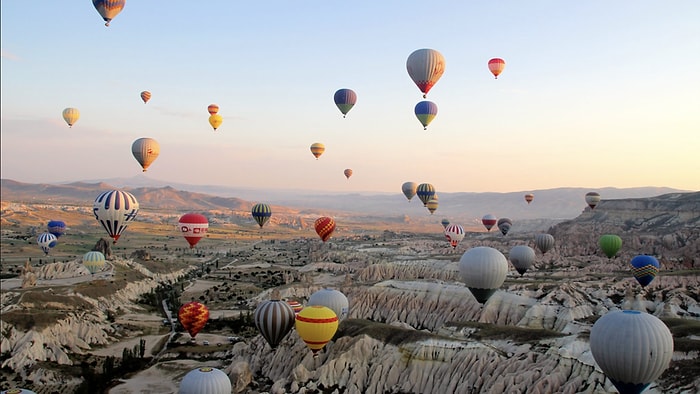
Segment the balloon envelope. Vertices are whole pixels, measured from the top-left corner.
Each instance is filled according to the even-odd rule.
[[[36,394],[35,392],[28,389],[16,388],[11,388],[11,389],[0,391],[0,394]]]
[[[504,236],[507,235],[507,234],[512,226],[512,222],[511,219],[507,218],[499,218],[497,222],[497,226]]]
[[[80,116],[80,111],[76,108],[65,108],[62,113],[63,118],[65,121],[69,126],[70,127],[77,122]]]
[[[336,91],[334,95],[334,101],[336,105],[342,113],[344,118],[356,103],[357,99],[357,95],[353,90],[344,88]]]
[[[417,191],[418,184],[414,182],[406,182],[402,184],[402,193],[405,195],[409,202],[416,195]]]
[[[295,326],[297,332],[302,339],[312,351],[314,355],[326,345],[332,339],[336,332],[339,324],[338,317],[330,308],[320,305],[312,305],[304,308],[296,315]]]
[[[465,235],[465,231],[461,225],[453,224],[449,224],[444,228],[444,233],[451,246],[454,248],[464,239]]]
[[[451,222],[447,219],[445,218],[444,217],[441,221],[441,226],[442,224],[443,228],[446,228],[450,223]]]
[[[279,300],[267,300],[258,305],[254,313],[254,324],[272,348],[276,348],[289,331],[293,328],[295,321],[295,312],[287,302]]]
[[[652,282],[657,274],[658,274],[660,265],[657,259],[652,256],[646,255],[638,255],[633,258],[630,263],[632,268],[632,272],[635,278],[642,287],[645,287]]]
[[[424,130],[427,130],[427,126],[431,123],[436,116],[438,111],[437,105],[430,101],[422,101],[417,103],[414,109],[414,113],[420,122],[424,127]]]
[[[213,129],[216,130],[220,127],[223,122],[223,120],[222,116],[217,114],[214,114],[209,117],[209,122]]]
[[[534,194],[526,194],[524,197],[526,202],[529,204],[534,200]]]
[[[505,62],[503,59],[499,58],[491,58],[488,63],[488,67],[491,72],[495,77],[497,79],[505,67]]]
[[[57,237],[49,232],[45,232],[40,234],[37,238],[37,244],[47,256],[50,250],[50,249],[56,246],[57,242]]]
[[[261,229],[270,219],[272,214],[271,208],[268,204],[260,203],[256,203],[252,208],[251,213],[255,221],[259,224]]]
[[[538,249],[544,254],[551,249],[554,245],[555,241],[554,237],[550,234],[543,233],[541,234],[537,234],[535,238],[535,244]]]
[[[88,270],[92,274],[93,274],[101,270],[105,265],[105,257],[103,253],[98,251],[91,251],[84,254],[82,260],[84,265]]]
[[[508,264],[504,254],[493,248],[480,246],[471,248],[464,253],[460,259],[459,264],[459,270],[462,280],[472,293],[479,303],[485,303],[497,289],[501,287],[505,280],[508,269]]]
[[[482,219],[482,223],[489,232],[493,226],[497,224],[497,218],[492,214],[486,214]]]
[[[658,318],[647,313],[630,310],[619,310],[609,312],[597,320],[592,327],[590,333],[590,349],[596,363],[621,393],[640,393],[645,390],[648,385],[659,377],[668,367],[673,354],[673,337],[667,326]]]
[[[604,234],[599,239],[599,245],[601,249],[608,258],[613,258],[620,249],[622,245],[622,240],[619,236],[612,234]]]
[[[437,198],[431,198],[425,205],[426,207],[432,216],[439,206],[439,202]]]
[[[212,115],[213,115],[217,114],[219,110],[219,106],[216,104],[210,104],[207,109],[209,114]]]
[[[325,145],[321,143],[313,143],[310,147],[310,149],[315,158],[317,159],[324,153],[325,149]]]
[[[148,168],[155,160],[159,156],[160,150],[159,143],[154,139],[145,137],[135,140],[132,144],[132,154],[137,161],[142,167],[143,172],[146,172]]]
[[[96,9],[105,22],[105,26],[109,26],[111,20],[117,16],[121,12],[125,5],[126,0],[93,0],[93,4]]]
[[[422,93],[424,98],[427,94],[437,82],[443,74],[445,70],[445,60],[442,54],[436,50],[425,48],[419,49],[411,53],[407,59],[406,65],[407,71],[410,77]]]
[[[179,390],[179,394],[230,394],[232,391],[232,385],[228,375],[224,372],[216,368],[210,367],[200,367],[189,372],[185,375],[180,383]]]
[[[416,193],[419,199],[423,202],[424,206],[427,206],[428,201],[434,198],[436,192],[435,187],[431,184],[427,183],[423,183],[417,186]]]
[[[329,308],[337,315],[339,322],[347,318],[349,311],[349,302],[346,296],[340,291],[333,289],[324,288],[313,293],[310,297],[307,304],[308,306],[315,305],[321,305]]]
[[[314,226],[315,230],[324,243],[332,236],[336,226],[335,220],[330,217],[321,217],[315,220]]]
[[[516,269],[518,273],[522,276],[525,272],[533,266],[536,256],[535,251],[528,246],[524,245],[518,245],[511,248],[508,256],[510,261]]]
[[[209,311],[206,306],[196,301],[192,301],[181,306],[178,313],[178,318],[181,324],[188,332],[193,339],[207,323],[209,316]]]
[[[48,222],[47,228],[48,232],[49,232],[58,238],[64,234],[66,229],[66,224],[62,221],[52,220]]]
[[[178,222],[178,227],[183,236],[189,244],[190,248],[194,248],[199,241],[207,234],[209,225],[207,217],[203,215],[195,213],[188,213],[182,216],[181,216]]]
[[[345,169],[344,172],[344,174],[348,180],[352,175],[353,173],[353,170],[351,169]]]
[[[599,193],[595,192],[588,192],[585,196],[585,200],[588,205],[591,209],[593,209],[597,206],[601,199],[601,197]]]
[[[141,98],[145,105],[149,100],[150,100],[152,95],[151,94],[149,91],[143,91],[139,94]]]
[[[139,204],[135,197],[129,192],[117,190],[111,190],[101,193],[95,200],[93,206],[93,212],[96,218],[112,238],[114,243],[116,243],[123,231],[127,228],[129,223],[135,219],[139,210]]]

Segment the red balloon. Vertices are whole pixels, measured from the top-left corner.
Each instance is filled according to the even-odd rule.
[[[178,227],[180,231],[189,244],[192,249],[200,241],[202,237],[206,236],[208,229],[208,220],[204,215],[193,213],[189,213],[182,216],[179,220]]]
[[[209,316],[209,311],[206,306],[196,301],[192,301],[182,305],[178,312],[178,316],[180,323],[188,332],[193,339],[198,333],[207,323]]]
[[[498,77],[505,67],[505,62],[503,59],[499,58],[493,58],[489,60],[488,65],[489,70],[490,70],[497,80]]]
[[[319,235],[323,242],[326,242],[332,235],[336,227],[335,221],[329,217],[319,217],[315,222],[314,226],[317,233]]]

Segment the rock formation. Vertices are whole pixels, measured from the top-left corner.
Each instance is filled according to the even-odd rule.
[[[33,268],[28,259],[22,269],[21,276],[22,279],[21,288],[35,287],[36,283],[36,276]]]

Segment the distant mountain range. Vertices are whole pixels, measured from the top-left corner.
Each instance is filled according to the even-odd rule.
[[[100,191],[117,188],[128,190],[136,196],[142,206],[176,211],[247,210],[255,203],[262,202],[281,208],[321,213],[325,211],[355,213],[360,216],[395,217],[414,217],[431,216],[416,196],[409,203],[397,186],[397,193],[324,193],[299,190],[262,190],[235,188],[223,186],[195,185],[168,183],[140,176],[131,178],[110,179],[97,182],[84,181],[65,184],[30,184],[7,179],[0,180],[2,201],[72,203],[83,201],[91,204]],[[471,223],[479,221],[482,216],[488,213],[517,220],[536,219],[569,219],[578,216],[586,207],[583,195],[592,189],[574,187],[506,193],[451,193],[439,192],[439,206],[434,216],[438,218],[452,218]],[[594,190],[601,194],[603,200],[652,197],[669,193],[680,193],[688,191],[662,187],[616,188],[607,187]],[[525,203],[524,196],[527,192],[535,194],[534,201],[530,204]]]

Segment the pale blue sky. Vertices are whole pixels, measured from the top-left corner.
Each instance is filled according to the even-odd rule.
[[[522,191],[566,186],[597,187],[664,186],[700,190],[700,1],[503,1],[481,2],[370,1],[342,2],[129,1],[107,28],[89,1],[1,1],[2,177],[27,182],[56,182],[133,176],[142,173],[129,148],[135,139],[148,136],[159,141],[162,153],[146,174],[152,178],[183,183],[341,191],[397,191],[404,181],[430,182],[440,191]],[[421,95],[405,70],[407,56],[418,48],[434,48],[446,58],[446,72],[427,97],[438,105],[439,113],[425,132],[412,112]],[[333,102],[333,93],[341,87],[355,89],[359,101],[344,120]],[[209,127],[206,106],[216,102],[225,121],[216,133]],[[71,130],[60,116],[65,107],[78,107],[82,117]],[[497,81],[489,72],[486,62],[493,57],[505,58],[506,68]],[[317,162],[309,152],[310,144],[322,141],[328,149]],[[154,95],[145,106],[138,96],[143,89]],[[342,175],[345,167],[355,170],[349,181]]]

